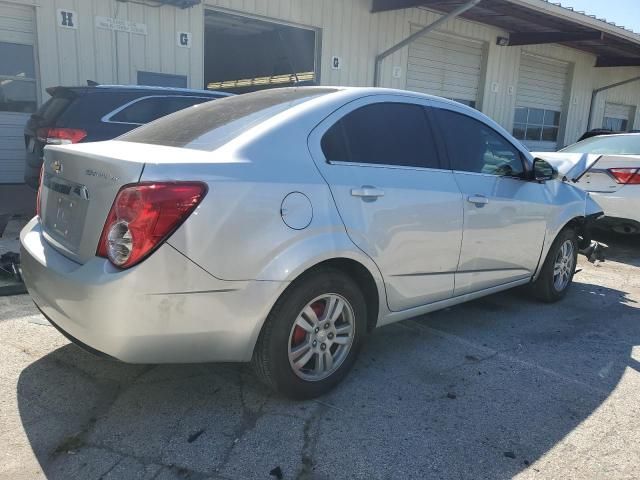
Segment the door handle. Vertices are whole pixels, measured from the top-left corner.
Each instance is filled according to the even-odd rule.
[[[384,196],[384,191],[373,186],[366,185],[359,188],[355,188],[351,189],[351,195],[353,196],[373,199]]]
[[[470,195],[467,199],[467,201],[476,205],[485,205],[489,203],[489,199],[485,196],[481,195]]]

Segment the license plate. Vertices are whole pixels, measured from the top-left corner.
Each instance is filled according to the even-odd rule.
[[[77,208],[77,201],[67,199],[62,197],[58,197],[55,219],[53,222],[49,222],[57,234],[66,240],[69,240],[71,230],[74,224],[74,218]]]
[[[30,153],[34,153],[35,149],[35,139],[34,137],[30,137],[27,146],[27,152]]]

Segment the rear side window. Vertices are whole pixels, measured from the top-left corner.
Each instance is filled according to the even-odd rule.
[[[61,127],[80,128],[100,122],[101,118],[125,104],[141,96],[139,92],[119,92],[106,90],[101,91],[99,90],[91,90],[84,94],[78,95],[56,120],[55,125]]]
[[[322,139],[321,144],[324,155],[329,162],[335,161],[369,164],[433,168],[441,168],[434,140],[424,108],[420,105],[388,102],[367,105],[347,114],[327,131]]]
[[[195,108],[181,111],[152,123],[143,126],[121,136],[118,140],[125,141],[211,151],[230,141],[248,129],[253,127],[292,107],[322,95],[333,93],[337,89],[318,87],[297,88],[293,87],[259,91],[242,95],[228,97],[200,105]]]
[[[188,97],[190,96],[178,97],[157,96],[155,97],[143,98],[126,107],[108,119],[112,122],[119,122],[135,124],[145,124],[167,115],[201,103],[212,100],[215,98],[195,97]]]
[[[444,109],[433,109],[434,115],[445,142],[453,170],[502,176],[520,176],[525,172],[520,151],[510,142],[489,126],[467,115]]]

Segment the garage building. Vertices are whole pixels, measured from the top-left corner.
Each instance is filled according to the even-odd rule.
[[[454,99],[485,112],[532,149],[552,150],[573,142],[591,127],[625,131],[640,129],[640,81],[632,81],[640,77],[640,35],[600,19],[541,0],[0,0],[0,184],[22,183],[24,139],[21,131],[29,115],[48,98],[45,88],[57,85],[84,85],[89,80],[104,84],[139,84],[212,89],[238,93],[289,85],[312,85],[379,86],[413,90]],[[435,29],[423,30],[437,21]]]

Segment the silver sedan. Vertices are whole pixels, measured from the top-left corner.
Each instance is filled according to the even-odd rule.
[[[310,87],[271,90],[223,99],[189,108],[107,142],[47,147],[38,200],[38,214],[21,233],[23,275],[33,300],[53,325],[74,342],[95,353],[134,363],[251,361],[262,380],[287,395],[300,398],[320,395],[336,385],[350,370],[367,335],[377,327],[525,284],[543,301],[559,301],[568,291],[575,271],[577,251],[589,243],[589,224],[602,210],[585,192],[556,178],[557,173],[546,161],[535,159],[499,125],[473,109],[444,99],[396,90]]]

